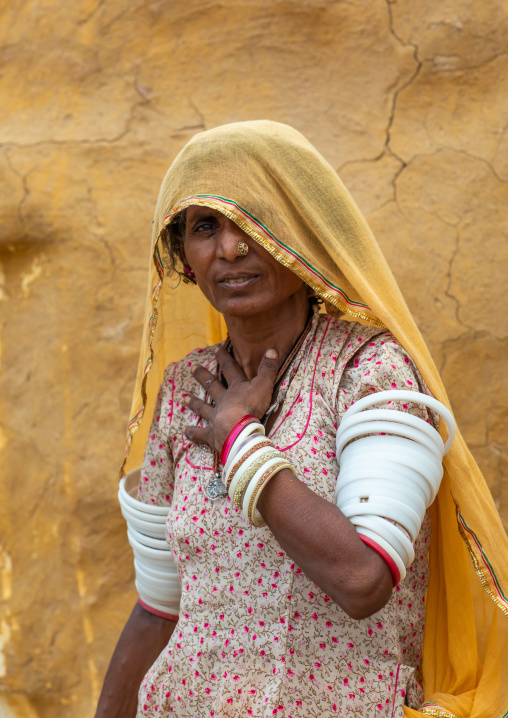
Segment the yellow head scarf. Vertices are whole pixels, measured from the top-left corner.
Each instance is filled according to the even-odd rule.
[[[449,404],[440,376],[391,272],[363,216],[333,169],[301,134],[287,125],[265,121],[230,124],[196,135],[176,158],[163,181],[155,214],[145,330],[127,442],[126,470],[140,465],[158,388],[166,365],[198,346],[216,343],[225,337],[224,322],[195,288],[165,280],[160,233],[179,211],[191,205],[205,205],[223,213],[324,298],[329,312],[336,311],[381,327],[387,327],[410,353],[434,396],[445,404]],[[405,716],[423,715],[480,718],[508,717],[508,543],[485,481],[459,433],[446,459],[444,476],[439,494],[431,509],[433,535],[430,550],[430,582],[427,596],[423,660],[425,702],[418,712],[405,708]],[[149,418],[141,424],[145,412]]]

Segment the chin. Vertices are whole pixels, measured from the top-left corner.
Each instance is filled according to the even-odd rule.
[[[261,301],[252,297],[238,297],[216,302],[212,302],[213,306],[221,313],[226,316],[235,317],[239,318],[244,317],[254,316],[262,312],[269,311],[276,306],[273,302],[267,301]]]

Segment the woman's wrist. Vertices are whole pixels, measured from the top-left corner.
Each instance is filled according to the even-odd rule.
[[[252,414],[245,414],[236,422],[230,430],[219,451],[221,463],[225,465],[231,450],[239,436],[242,432],[249,424],[258,423],[258,419]]]

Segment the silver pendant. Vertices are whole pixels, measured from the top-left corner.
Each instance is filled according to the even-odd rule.
[[[211,501],[215,501],[228,495],[226,487],[223,482],[220,473],[216,473],[212,478],[205,490],[206,495]]]

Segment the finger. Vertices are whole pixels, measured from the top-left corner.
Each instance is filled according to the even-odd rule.
[[[205,390],[212,399],[216,400],[225,390],[221,383],[216,376],[202,366],[201,365],[197,365],[192,368],[192,374]]]
[[[210,420],[212,416],[214,411],[212,406],[206,402],[198,398],[191,394],[189,394],[184,398],[184,402],[189,409],[202,418],[208,421]]]
[[[230,353],[225,350],[221,345],[216,351],[215,356],[229,386],[235,381],[245,381],[246,379],[245,374]]]
[[[209,430],[208,428],[192,426],[187,426],[184,431],[185,436],[193,443],[201,444],[205,444],[213,449],[213,446]]]
[[[260,363],[256,379],[265,387],[273,388],[276,378],[278,370],[278,352],[274,349],[268,349],[265,353]]]

